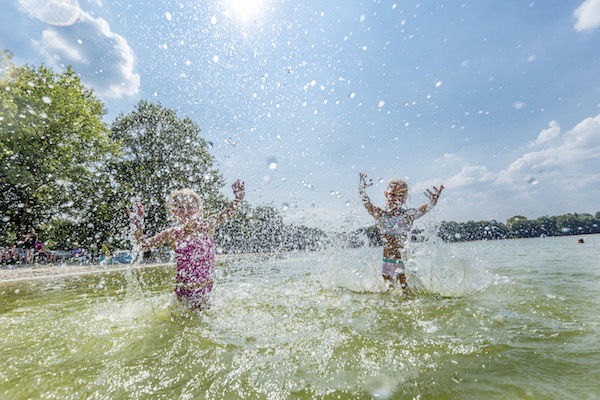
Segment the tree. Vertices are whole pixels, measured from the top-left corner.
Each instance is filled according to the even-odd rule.
[[[112,163],[111,170],[122,201],[128,201],[132,198],[140,201],[146,206],[146,228],[149,233],[154,233],[167,227],[169,223],[166,205],[168,194],[177,189],[188,187],[197,192],[204,198],[207,211],[213,211],[223,206],[224,200],[218,191],[223,185],[222,177],[215,166],[215,160],[209,152],[210,145],[200,135],[201,128],[189,118],[180,119],[174,111],[157,104],[146,101],[140,101],[132,112],[119,116],[112,125],[111,132],[112,139],[121,143],[121,158]],[[125,212],[119,214],[124,218]]]
[[[16,236],[20,230],[30,226],[47,224],[57,217],[78,224],[82,222],[82,204],[86,201],[84,193],[89,192],[91,183],[95,182],[98,174],[102,175],[101,167],[106,158],[118,151],[118,147],[110,138],[108,128],[101,118],[105,112],[103,104],[83,84],[71,68],[62,73],[56,73],[44,66],[36,68],[25,66],[16,68],[15,72],[2,86],[0,92],[0,175],[0,217],[3,223],[0,227],[1,234],[6,238]]]

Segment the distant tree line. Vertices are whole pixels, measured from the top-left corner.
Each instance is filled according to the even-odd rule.
[[[600,233],[600,211],[594,215],[586,213],[570,213],[557,216],[543,216],[536,219],[529,219],[520,215],[510,217],[505,224],[496,220],[486,221],[450,222],[442,221],[438,234],[444,241],[453,242],[493,239],[526,238],[552,236],[578,235]]]
[[[447,242],[459,242],[479,240],[489,240],[576,235],[600,233],[600,210],[593,215],[586,213],[570,213],[557,216],[543,216],[536,219],[529,219],[520,215],[511,217],[507,220],[506,224],[495,220],[487,221],[470,221],[464,222],[442,221],[437,233],[440,238]],[[382,246],[380,233],[377,225],[361,228],[347,235],[344,240],[350,247],[377,246]],[[421,240],[423,231],[416,229],[412,233],[412,240]]]

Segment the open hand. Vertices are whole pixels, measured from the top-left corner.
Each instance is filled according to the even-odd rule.
[[[433,192],[429,189],[428,189],[424,192],[425,196],[426,196],[434,206],[437,202],[441,193],[444,188],[445,187],[441,184],[439,188],[433,186]]]
[[[145,214],[143,205],[137,202],[136,202],[132,208],[131,209],[127,208],[126,209],[129,219],[130,224],[135,226],[140,228],[143,224],[144,220],[144,216]]]
[[[243,181],[239,180],[237,180],[237,181],[233,183],[232,187],[234,195],[237,198],[243,198],[245,194],[245,185]]]
[[[361,192],[361,193],[368,187],[373,185],[373,183],[372,179],[366,177],[368,176],[364,173],[359,173],[360,179],[359,188],[359,192]]]

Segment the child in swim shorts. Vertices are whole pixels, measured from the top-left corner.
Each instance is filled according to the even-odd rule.
[[[374,206],[366,193],[366,188],[373,185],[372,180],[367,178],[366,174],[360,173],[359,193],[362,197],[363,204],[367,210],[376,220],[380,231],[383,244],[383,254],[382,277],[393,284],[398,281],[404,291],[408,288],[406,280],[404,260],[402,260],[401,251],[405,246],[414,221],[424,215],[435,206],[444,187],[443,185],[438,188],[434,186],[432,190],[427,189],[425,194],[430,201],[416,209],[404,207],[407,198],[408,188],[405,181],[398,179],[389,182],[387,189],[384,193],[388,203],[384,209]]]
[[[152,237],[146,238],[143,232],[144,209],[142,205],[136,202],[134,209],[126,209],[134,229],[134,235],[143,252],[169,243],[175,251],[176,265],[177,266],[175,292],[178,299],[185,305],[193,309],[203,309],[209,306],[208,299],[214,284],[214,268],[215,250],[214,233],[216,226],[222,223],[232,216],[239,207],[244,197],[244,183],[238,179],[232,186],[235,198],[225,209],[218,214],[214,214],[202,219],[203,205],[201,197],[190,189],[184,189],[173,192],[169,197],[169,206],[179,226],[166,229]]]

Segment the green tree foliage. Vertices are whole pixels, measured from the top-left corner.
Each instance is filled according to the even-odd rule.
[[[216,167],[214,158],[209,152],[210,144],[200,136],[200,127],[189,118],[180,119],[174,111],[161,105],[142,100],[129,114],[119,116],[112,125],[111,138],[121,143],[121,158],[113,161],[110,168],[116,188],[121,198],[121,202],[135,199],[143,203],[146,208],[146,229],[148,233],[155,233],[169,226],[169,217],[166,205],[167,197],[172,191],[187,187],[198,192],[204,199],[208,213],[224,206],[224,200],[219,193],[219,188],[223,186],[222,178]],[[123,209],[119,217],[125,220],[125,214]]]
[[[566,214],[558,216],[543,216],[533,220],[528,219],[524,216],[518,215],[508,218],[506,225],[496,221],[469,221],[465,223],[450,222],[442,221],[438,234],[443,240],[452,242],[461,241],[476,240],[537,237],[600,233],[600,211],[594,215],[588,214]]]
[[[93,191],[106,159],[117,152],[118,146],[110,139],[108,127],[103,123],[104,105],[82,83],[75,73],[69,67],[64,73],[56,73],[43,66],[36,68],[25,66],[16,68],[15,73],[0,87],[0,192],[0,203],[1,233],[4,238],[19,236],[20,231],[28,226],[47,227],[58,217],[72,225],[86,225],[85,216],[90,204],[84,194]]]

